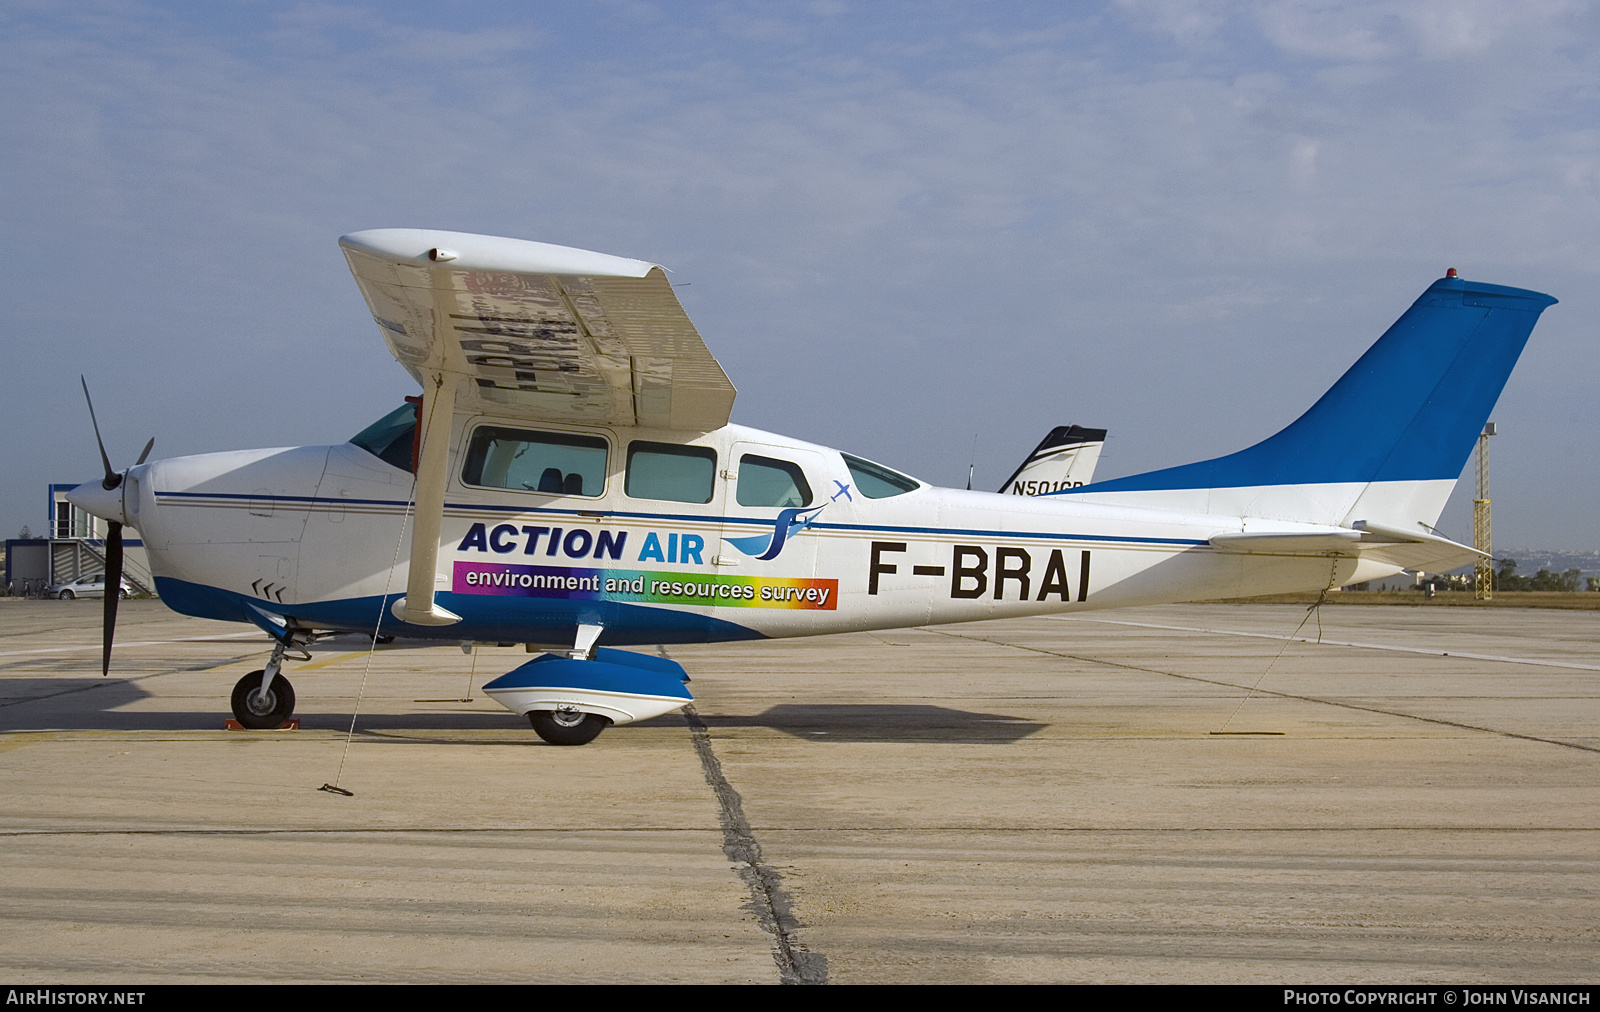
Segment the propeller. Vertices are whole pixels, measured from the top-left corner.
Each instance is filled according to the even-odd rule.
[[[103,676],[108,675],[124,566],[122,523],[110,519],[105,542],[106,569],[103,608]],[[119,472],[113,470],[102,439],[85,378],[80,374],[80,382],[83,388],[105,473],[101,485],[108,492],[121,486],[127,471]],[[146,444],[133,466],[143,464],[153,448],[154,440],[153,436]]]

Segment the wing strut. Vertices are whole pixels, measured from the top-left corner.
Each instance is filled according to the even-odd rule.
[[[461,617],[437,605],[434,600],[439,540],[448,475],[449,443],[453,419],[457,376],[449,372],[430,368],[424,372],[425,387],[421,418],[422,434],[417,471],[413,531],[406,596],[395,601],[390,611],[403,622],[432,626],[450,625],[461,621]]]

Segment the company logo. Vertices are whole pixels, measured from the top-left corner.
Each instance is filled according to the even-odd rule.
[[[723,538],[744,554],[756,558],[759,562],[777,558],[790,538],[815,522],[816,515],[826,504],[822,506],[803,508],[789,508],[782,510],[774,520],[772,533],[740,538]]]

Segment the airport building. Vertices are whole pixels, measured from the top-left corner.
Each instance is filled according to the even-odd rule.
[[[5,543],[4,592],[12,596],[37,596],[48,587],[106,571],[105,542],[107,521],[93,516],[67,502],[65,496],[77,484],[51,484],[49,490],[46,537],[9,539]],[[154,596],[155,587],[142,541],[132,529],[125,529],[123,578],[133,593]]]

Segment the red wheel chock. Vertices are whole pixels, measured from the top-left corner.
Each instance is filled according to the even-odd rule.
[[[286,731],[299,730],[301,725],[298,717],[291,717],[273,730]],[[234,731],[239,730],[251,730],[246,728],[235,719],[227,718],[224,724],[224,730]]]

